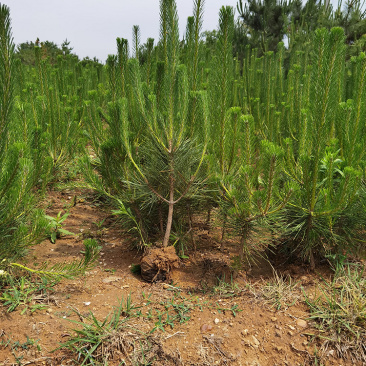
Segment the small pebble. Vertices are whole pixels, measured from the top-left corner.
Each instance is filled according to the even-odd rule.
[[[203,333],[207,331],[211,331],[212,329],[212,325],[204,324],[201,326],[201,332],[203,332]]]
[[[256,337],[254,336],[252,336],[252,341],[253,341],[252,345],[256,348],[258,348],[260,344],[260,343]]]
[[[307,326],[307,322],[305,320],[301,319],[297,319],[297,323],[296,321],[297,326],[304,328],[308,327]]]

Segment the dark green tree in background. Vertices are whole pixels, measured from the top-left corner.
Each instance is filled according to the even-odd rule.
[[[291,3],[286,0],[248,0],[244,6],[242,0],[239,0],[237,7],[239,13],[239,17],[246,32],[251,46],[259,49],[261,53],[271,50],[276,50],[278,43],[282,41],[285,34],[289,16],[291,12]]]
[[[237,7],[239,18],[235,28],[234,39],[234,55],[243,53],[243,48],[247,43],[253,48],[257,48],[260,56],[267,51],[276,51],[278,43],[284,40],[285,35],[289,40],[289,48],[293,47],[296,42],[300,46],[310,41],[311,35],[315,29],[324,27],[329,30],[333,27],[342,27],[345,33],[347,44],[356,48],[355,52],[350,48],[350,53],[355,53],[365,50],[366,18],[366,11],[361,0],[349,0],[339,4],[335,9],[328,1],[316,0],[309,0],[305,2],[298,0],[249,0],[245,3],[239,0]]]
[[[16,49],[16,54],[23,64],[28,65],[35,66],[36,62],[35,51],[35,47],[41,47],[43,59],[49,57],[51,64],[57,64],[57,57],[60,55],[72,55],[78,59],[78,57],[72,53],[73,48],[70,47],[70,43],[67,39],[59,46],[55,43],[51,41],[47,41],[41,42],[37,38],[36,42],[30,41],[25,42],[18,45]]]

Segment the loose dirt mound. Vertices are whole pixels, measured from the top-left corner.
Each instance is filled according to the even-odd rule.
[[[175,248],[172,246],[165,248],[160,248],[150,249],[148,253],[142,258],[141,263],[141,276],[144,280],[148,282],[164,281],[170,279],[170,273],[173,268],[179,268],[179,257],[176,255]]]

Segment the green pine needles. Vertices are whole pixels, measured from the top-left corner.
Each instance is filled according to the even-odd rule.
[[[46,224],[38,211],[34,209],[34,198],[31,192],[37,180],[35,168],[37,164],[33,157],[35,137],[33,133],[33,138],[28,140],[28,135],[24,136],[22,128],[26,127],[14,118],[15,110],[15,62],[14,45],[11,32],[11,27],[9,9],[4,5],[0,5],[0,45],[1,49],[0,64],[0,81],[2,86],[0,90],[0,234],[2,239],[0,245],[0,268],[3,267],[4,261],[19,257],[27,246],[39,239]],[[30,228],[28,224],[31,217],[34,224]]]
[[[317,28],[317,24],[335,24],[331,10],[306,28],[303,16],[307,11],[314,15],[312,9],[299,7],[300,15],[295,20],[293,4],[283,3],[289,19],[283,19],[291,31],[289,48],[280,42],[283,28],[271,39],[259,33],[272,27],[267,12],[261,19],[267,23],[257,31],[250,29],[261,39],[252,45],[237,45],[238,39],[248,39],[248,34],[239,32],[232,7],[221,7],[217,31],[202,33],[204,0],[194,0],[192,16],[188,17],[184,40],[179,39],[177,6],[174,0],[160,0],[160,36],[158,40],[150,38],[142,45],[139,25],[133,27],[131,54],[127,39],[118,37],[116,55],[110,55],[104,65],[89,61],[81,62],[68,51],[52,57],[46,43],[37,42],[34,48],[35,66],[25,65],[16,56],[11,34],[9,9],[1,5],[0,110],[0,233],[4,240],[0,243],[1,258],[11,258],[36,241],[45,226],[44,215],[35,208],[47,185],[58,181],[76,156],[82,160],[85,185],[98,191],[107,197],[120,221],[135,238],[140,250],[150,245],[176,245],[182,253],[198,244],[195,229],[207,213],[206,224],[209,230],[213,224],[220,226],[221,234],[216,238],[224,248],[229,237],[237,244],[242,259],[264,254],[269,244],[300,257],[314,268],[318,260],[358,248],[364,244],[363,229],[365,222],[365,178],[366,58],[364,53],[349,49],[350,30],[345,28]],[[243,19],[252,20],[255,12],[238,4]],[[307,28],[306,37],[299,34]]]
[[[155,85],[145,82],[137,58],[131,59],[127,62],[129,86],[129,98],[122,98],[110,106],[110,110],[108,122],[110,134],[107,142],[102,145],[100,157],[101,164],[100,171],[104,180],[109,185],[102,190],[109,190],[109,195],[117,200],[121,199],[128,208],[122,211],[134,216],[133,223],[134,227],[139,233],[144,244],[150,240],[155,227],[164,247],[169,244],[173,224],[175,207],[196,193],[203,179],[198,175],[204,162],[207,145],[207,136],[208,126],[206,93],[197,91],[194,95],[195,104],[202,134],[199,138],[189,138],[191,127],[188,120],[188,107],[190,102],[189,83],[186,66],[179,64],[180,47],[176,6],[175,1],[161,1],[161,27],[167,30],[160,44],[160,65],[157,69]]]
[[[287,159],[288,175],[295,184],[296,188],[293,201],[286,207],[286,214],[288,223],[286,229],[289,236],[296,244],[302,255],[309,259],[311,266],[315,266],[315,255],[324,254],[339,246],[350,245],[349,238],[339,235],[344,222],[348,222],[344,216],[350,207],[354,204],[360,185],[362,173],[357,162],[342,156],[338,138],[344,140],[342,134],[337,135],[335,131],[342,130],[341,124],[346,126],[347,121],[342,118],[336,118],[342,112],[339,103],[342,99],[344,74],[344,34],[342,29],[334,28],[329,32],[325,29],[317,30],[314,35],[314,50],[312,58],[312,66],[309,91],[301,92],[304,99],[298,101],[305,107],[299,116],[293,138],[288,138],[284,140],[285,147],[288,152]]]
[[[174,1],[162,0],[160,4],[160,38],[155,47],[152,38],[143,46],[139,46],[139,27],[134,27],[133,58],[129,57],[127,40],[117,39],[118,56],[109,56],[106,68],[109,75],[109,100],[101,108],[97,97],[90,98],[87,105],[88,117],[85,125],[95,156],[87,162],[86,176],[89,184],[108,196],[116,206],[115,212],[123,216],[125,224],[139,236],[141,248],[150,243],[159,243],[164,246],[175,243],[190,233],[188,241],[195,247],[194,228],[195,215],[207,212],[207,223],[211,224],[212,212],[222,226],[221,242],[224,246],[226,236],[236,237],[243,257],[264,253],[269,242],[300,256],[314,267],[318,259],[356,247],[362,242],[362,223],[364,219],[364,137],[366,63],[363,53],[347,61],[344,31],[340,28],[317,29],[301,50],[297,47],[285,48],[281,41],[274,51],[261,52],[260,58],[256,48],[245,47],[243,60],[232,58],[235,29],[233,8],[222,7],[219,14],[219,28],[206,43],[201,37],[204,1],[194,1],[193,16],[188,18],[184,43],[179,40],[176,5]]]
[[[9,274],[26,273],[55,278],[73,276],[88,268],[95,262],[99,248],[96,242],[85,242],[85,257],[79,262],[64,264],[48,268],[44,267],[36,271],[14,262],[26,253],[26,249],[44,239],[49,227],[48,221],[38,206],[46,186],[52,179],[51,168],[57,169],[71,153],[67,146],[70,133],[76,134],[72,122],[83,111],[77,110],[77,98],[70,96],[75,92],[61,80],[55,80],[56,73],[50,71],[50,65],[47,60],[41,61],[40,54],[36,69],[32,69],[28,76],[32,82],[23,83],[20,79],[26,75],[20,75],[22,65],[17,64],[12,36],[9,10],[7,6],[0,4],[0,82],[2,86],[0,90],[0,256],[0,271],[2,279]],[[62,87],[69,89],[69,96],[58,94]],[[38,84],[34,83],[38,76]],[[51,79],[54,84],[50,86]],[[36,49],[36,53],[41,51]]]

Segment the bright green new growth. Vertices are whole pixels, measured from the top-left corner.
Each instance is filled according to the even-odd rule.
[[[9,9],[4,5],[0,5],[0,82],[2,86],[0,90],[0,258],[0,270],[2,274],[13,275],[26,273],[55,279],[61,277],[72,277],[90,267],[97,257],[98,247],[97,242],[85,242],[85,257],[79,262],[57,265],[50,268],[44,266],[37,270],[26,267],[14,261],[23,255],[28,247],[37,243],[44,238],[49,226],[47,217],[36,207],[46,185],[51,179],[51,166],[56,171],[70,155],[73,143],[70,138],[77,133],[74,120],[82,111],[78,109],[77,90],[72,88],[76,84],[65,84],[62,60],[58,59],[61,73],[57,79],[55,72],[50,72],[50,65],[45,61],[41,60],[40,49],[35,49],[37,61],[36,74],[33,69],[28,78],[33,82],[24,83],[21,67],[15,59],[14,46],[11,31]],[[55,221],[56,227],[52,227],[50,235],[53,241],[59,232],[67,232],[59,226],[65,217]],[[61,98],[62,89],[65,94]]]
[[[219,15],[219,28],[204,40],[201,36],[204,0],[194,0],[192,17],[188,17],[184,41],[179,40],[177,5],[171,0],[160,0],[160,39],[156,42],[150,38],[141,46],[139,26],[133,27],[132,56],[126,38],[117,38],[117,54],[109,56],[106,65],[80,62],[69,51],[51,58],[45,43],[35,42],[35,67],[23,65],[15,59],[7,8],[2,6],[1,79],[4,87],[1,91],[0,182],[0,232],[5,239],[0,251],[14,253],[32,243],[45,226],[44,215],[34,209],[39,194],[68,168],[76,154],[82,154],[86,184],[108,197],[121,221],[139,239],[141,247],[155,243],[180,245],[182,254],[190,243],[195,249],[195,220],[207,211],[206,224],[222,223],[221,244],[230,236],[239,244],[242,257],[264,252],[269,241],[302,256],[314,266],[317,256],[339,253],[359,244],[365,219],[365,195],[363,184],[365,173],[365,92],[366,62],[363,52],[347,60],[344,31],[340,28],[320,29],[306,35],[304,44],[300,48],[297,37],[291,39],[288,50],[281,41],[273,52],[242,47],[238,56],[233,57],[233,44],[238,36],[232,7],[221,7]],[[53,241],[61,224],[53,223]],[[37,220],[28,220],[32,213]],[[29,222],[35,223],[29,232]]]
[[[161,5],[161,27],[167,30],[160,42],[161,61],[159,61],[155,83],[144,82],[139,64],[136,59],[130,59],[127,63],[128,77],[128,98],[121,98],[109,106],[109,136],[107,142],[101,145],[100,162],[100,172],[108,188],[99,183],[99,189],[104,192],[109,191],[108,195],[118,202],[123,201],[123,210],[133,222],[134,229],[138,231],[143,243],[149,242],[149,225],[158,228],[164,246],[168,245],[173,223],[174,208],[197,191],[201,179],[199,173],[204,160],[207,142],[207,102],[205,93],[196,91],[194,95],[196,114],[203,135],[199,138],[189,139],[190,129],[196,126],[188,124],[189,84],[186,65],[179,65],[179,44],[178,22],[175,1],[163,1]],[[95,183],[99,180],[90,173],[89,179]],[[155,223],[150,221],[151,213],[155,214]]]
[[[0,81],[1,85],[0,92],[0,234],[1,238],[0,247],[0,269],[4,267],[6,262],[14,259],[21,255],[25,248],[39,239],[46,223],[41,218],[41,213],[34,209],[34,199],[31,190],[38,181],[37,172],[37,154],[33,151],[37,144],[37,132],[29,125],[30,132],[24,130],[27,126],[20,124],[15,118],[15,64],[14,45],[11,33],[10,17],[9,10],[5,5],[0,5]],[[29,227],[28,222],[32,218],[33,225]]]
[[[155,48],[151,39],[141,48],[138,43],[139,29],[134,27],[134,57],[129,60],[126,40],[117,39],[118,57],[110,56],[106,66],[109,77],[109,104],[100,108],[97,98],[90,98],[87,108],[90,112],[85,125],[96,157],[89,161],[87,178],[91,185],[108,196],[113,201],[130,229],[138,234],[141,244],[161,241],[166,247],[170,238],[179,242],[188,233],[195,248],[193,214],[207,209],[209,225],[212,212],[219,218],[222,225],[222,246],[226,235],[238,237],[243,256],[250,257],[253,252],[262,253],[274,237],[315,266],[315,256],[326,256],[357,243],[364,215],[354,215],[358,211],[364,212],[364,196],[361,177],[364,172],[364,131],[365,105],[364,101],[366,69],[363,53],[346,62],[344,33],[340,28],[316,30],[301,49],[294,44],[287,50],[280,41],[275,52],[269,51],[257,58],[258,50],[247,47],[242,63],[232,55],[235,26],[233,8],[225,7],[220,8],[219,25],[214,44],[206,45],[200,37],[204,1],[194,1],[193,17],[188,17],[184,44],[179,42],[175,1],[162,0],[160,4],[160,39]]]
[[[329,32],[324,29],[317,30],[314,35],[314,51],[312,55],[312,66],[309,83],[309,94],[301,92],[304,97],[299,101],[303,108],[295,122],[293,138],[284,139],[284,146],[287,152],[286,173],[296,185],[296,190],[292,200],[286,210],[287,232],[296,243],[303,255],[310,260],[311,266],[314,267],[314,253],[319,254],[331,250],[331,246],[340,244],[346,238],[339,235],[347,209],[353,204],[359,186],[361,173],[355,160],[347,158],[341,155],[336,138],[343,139],[342,134],[335,134],[335,131],[340,131],[347,121],[342,118],[337,118],[340,114],[339,102],[343,99],[344,59],[344,34],[342,29],[334,28]]]
[[[274,37],[261,32],[272,23],[257,30],[261,43],[248,42],[248,30],[234,22],[234,10],[228,6],[220,9],[218,30],[202,34],[204,0],[193,0],[193,15],[188,18],[184,40],[179,39],[177,7],[174,0],[160,0],[160,39],[140,45],[140,27],[134,26],[130,53],[128,41],[118,37],[116,54],[108,57],[106,65],[90,60],[77,61],[65,41],[57,58],[51,55],[48,42],[36,42],[33,66],[23,64],[20,52],[16,55],[11,34],[9,8],[0,5],[0,219],[0,285],[6,284],[0,300],[12,311],[21,305],[24,311],[37,311],[42,305],[31,305],[32,294],[63,278],[69,278],[85,272],[96,262],[100,247],[96,239],[85,240],[83,256],[79,261],[30,268],[16,261],[29,247],[47,236],[54,242],[61,234],[73,234],[62,227],[69,213],[51,218],[38,209],[47,186],[63,180],[70,184],[70,171],[78,172],[76,162],[81,161],[85,181],[79,178],[75,185],[92,188],[104,196],[118,222],[137,238],[137,247],[142,250],[151,245],[174,245],[181,258],[186,258],[202,244],[202,231],[207,230],[210,241],[238,249],[230,270],[245,269],[272,250],[290,260],[295,256],[309,262],[312,269],[323,258],[336,267],[334,283],[324,283],[322,297],[314,300],[306,299],[319,330],[318,337],[328,337],[326,344],[347,352],[364,362],[365,285],[360,272],[339,273],[351,251],[364,250],[366,213],[365,169],[366,147],[366,57],[362,50],[365,40],[357,35],[366,24],[357,0],[346,5],[350,14],[363,20],[356,23],[345,14],[310,0],[303,9],[299,2],[282,2],[287,14],[288,6],[298,6],[300,16],[285,20]],[[149,334],[145,334],[143,348],[148,350],[151,333],[189,320],[189,312],[203,303],[188,305],[184,296],[174,294],[172,300],[158,304],[166,310],[144,313],[133,305],[130,296],[111,316],[100,322],[91,314],[88,322],[77,324],[76,335],[63,345],[76,353],[83,365],[111,359],[115,346],[131,348],[139,334],[129,333],[128,343],[121,338],[129,314],[157,321]],[[278,307],[289,306],[296,285],[275,274],[275,283],[267,282],[262,295]],[[271,21],[263,1],[254,1],[250,4],[259,4],[259,9],[240,9],[249,16],[265,12],[265,21]],[[237,304],[225,309],[217,303],[215,310],[238,313]],[[222,279],[219,292],[233,297],[234,292],[226,290]],[[286,25],[289,45],[279,41]],[[29,286],[30,280],[42,278],[42,285]],[[147,362],[142,349],[135,361]],[[330,27],[338,22],[346,21],[344,29]],[[237,45],[241,38],[256,47]],[[271,10],[278,8],[276,1],[269,0]],[[306,14],[315,18],[305,23]],[[322,23],[328,28],[316,29]]]

